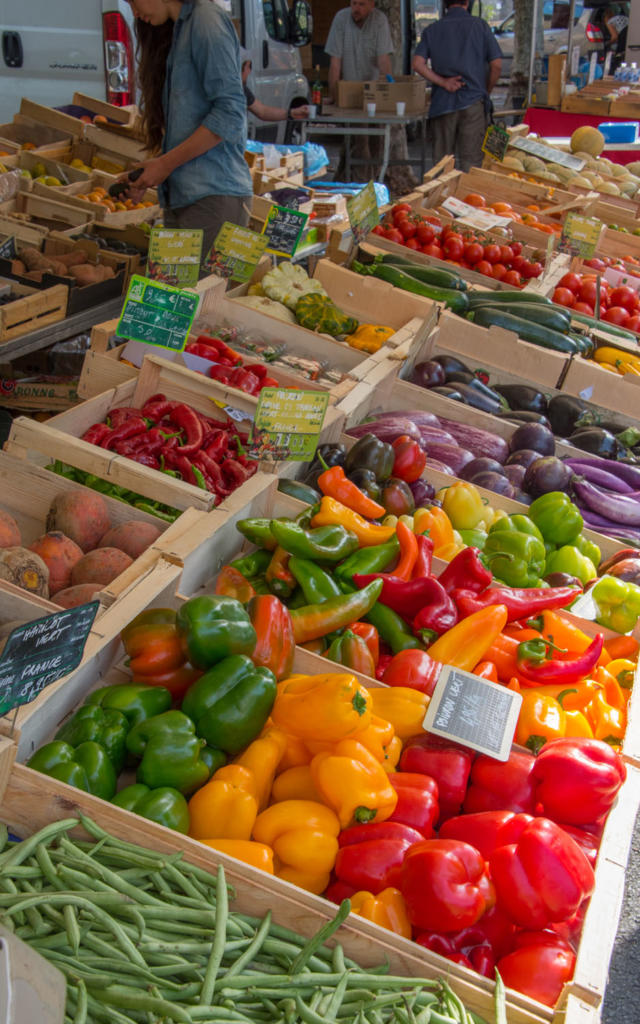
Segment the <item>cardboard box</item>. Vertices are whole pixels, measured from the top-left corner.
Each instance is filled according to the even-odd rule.
[[[0,378],[0,403],[3,407],[23,411],[63,411],[78,403],[78,380],[53,377],[30,377],[25,379],[7,378]]]
[[[348,81],[339,80],[338,85],[337,105],[339,108],[352,109],[362,109],[363,105],[364,87],[364,82]]]
[[[376,114],[383,113],[396,114],[396,102],[405,102],[405,113],[418,113],[426,109],[427,103],[426,84],[423,78],[416,76],[397,76],[394,82],[390,83],[383,80],[363,82],[363,108],[369,102],[376,102]]]
[[[548,65],[547,97],[546,100],[547,104],[551,106],[558,106],[561,102],[566,60],[566,54],[553,54],[549,56]]]

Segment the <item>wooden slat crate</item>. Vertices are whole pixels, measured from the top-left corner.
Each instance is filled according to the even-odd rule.
[[[88,179],[77,181],[68,185],[52,186],[37,181],[33,181],[33,193],[49,200],[54,200],[72,206],[82,212],[89,208],[93,219],[111,226],[123,227],[153,220],[160,215],[160,208],[158,204],[157,190],[149,189],[144,194],[143,201],[150,204],[143,207],[111,211],[101,202],[94,202],[86,198],[98,187],[107,189],[117,180],[115,176],[103,171],[95,170]]]
[[[16,282],[11,282],[12,301],[0,306],[0,343],[60,321],[65,318],[68,299],[68,288],[62,284],[40,291]]]
[[[65,229],[71,226],[78,228],[85,226],[95,218],[94,204],[87,203],[83,209],[50,199],[31,193],[19,193],[16,198],[0,204],[0,230],[8,231],[18,223],[22,224],[25,220],[29,225],[44,228],[48,231]]]
[[[22,149],[26,144],[29,149],[33,148],[37,151],[59,152],[68,147],[72,140],[71,134],[54,127],[49,126],[23,113],[16,113],[12,122],[0,125],[0,149],[4,147],[5,142],[11,143]]]

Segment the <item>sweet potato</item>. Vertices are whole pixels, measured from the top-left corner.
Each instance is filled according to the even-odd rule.
[[[11,264],[11,274],[18,276],[23,276],[27,269],[25,264],[22,260],[18,259],[14,259]]]
[[[50,575],[48,566],[38,554],[26,548],[18,546],[4,548],[0,550],[0,578],[5,580],[31,593],[44,597],[49,597],[49,583]]]
[[[56,253],[56,259],[68,268],[81,264],[89,262],[89,255],[85,249],[75,249],[65,253]]]
[[[91,583],[73,585],[58,592],[55,596],[55,603],[64,608],[72,608],[90,602],[101,589],[99,584]]]
[[[132,563],[133,559],[124,552],[112,547],[105,547],[96,549],[84,555],[74,566],[71,573],[71,581],[72,585],[91,583],[106,585],[111,582]]]
[[[36,271],[49,272],[64,276],[67,274],[67,269],[64,263],[59,260],[57,256],[49,256],[40,252],[34,247],[27,247],[20,250],[19,255],[29,272]]]
[[[50,531],[43,535],[30,545],[29,549],[39,555],[49,568],[49,593],[53,595],[70,585],[72,569],[83,556],[82,549],[72,540],[59,531]]]
[[[21,545],[22,541],[20,529],[15,519],[7,512],[0,508],[0,548],[12,547]]]
[[[68,269],[68,274],[75,278],[77,285],[81,287],[96,284],[103,280],[101,269],[89,263],[82,263]]]
[[[50,507],[46,522],[47,531],[60,531],[77,544],[85,553],[96,547],[111,525],[108,507],[102,495],[89,489],[78,488],[77,490],[63,492],[55,496]]]
[[[161,535],[161,530],[154,524],[132,520],[120,524],[108,530],[100,540],[98,548],[113,547],[126,552],[133,560],[143,553]]]

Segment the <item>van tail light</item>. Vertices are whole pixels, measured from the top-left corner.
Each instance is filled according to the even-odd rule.
[[[107,102],[121,107],[134,103],[134,48],[129,28],[123,16],[118,12],[103,13],[103,33],[107,90]]]
[[[586,27],[586,34],[587,40],[591,43],[601,43],[603,40],[603,35],[601,29],[596,25],[589,22]]]

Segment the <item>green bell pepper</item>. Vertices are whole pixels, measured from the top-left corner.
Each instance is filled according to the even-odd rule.
[[[358,469],[368,469],[372,471],[378,481],[385,480],[391,476],[395,459],[395,453],[391,445],[380,440],[372,434],[366,434],[357,440],[347,454],[344,466],[346,475],[349,476],[352,471]]]
[[[175,789],[168,787],[163,787],[151,790],[148,786],[141,783],[136,783],[125,788],[112,798],[112,803],[126,810],[130,811],[166,827],[184,834],[188,833],[190,820],[187,802],[182,793]]]
[[[230,755],[236,755],[258,736],[266,722],[276,697],[277,687],[275,675],[267,668],[255,666],[251,659],[240,653],[221,660],[191,686],[182,702],[182,711],[194,721],[197,734],[205,739],[210,746],[221,750]]]
[[[95,742],[104,748],[114,767],[118,775],[124,766],[126,753],[126,740],[130,725],[124,714],[114,708],[104,708],[97,705],[84,705],[58,730],[54,738],[75,747],[89,741]]]
[[[470,529],[468,530],[462,530],[458,531],[465,545],[469,547],[474,547],[482,551],[484,547],[488,535],[485,531],[477,529]]]
[[[259,549],[243,557],[236,559],[230,563],[231,567],[235,569],[239,572],[246,578],[251,580],[264,574],[269,565],[271,560],[271,553],[265,549]]]
[[[544,494],[535,500],[529,508],[528,514],[540,531],[545,541],[560,547],[564,545],[574,545],[577,537],[582,531],[584,524],[580,511],[563,492],[555,491]]]
[[[515,515],[499,519],[490,529],[484,546],[482,559],[494,576],[509,586],[520,588],[538,586],[545,566],[545,550],[542,538],[536,535],[537,531],[528,521],[526,516]]]
[[[597,544],[590,540],[582,533],[574,540],[574,546],[585,556],[591,561],[597,570],[602,558],[601,551]]]
[[[189,599],[178,610],[176,622],[185,655],[194,667],[205,670],[232,655],[252,654],[257,641],[256,633],[245,608],[238,600],[224,595],[204,595]]]
[[[391,540],[383,544],[360,548],[348,557],[335,568],[335,574],[339,580],[351,583],[354,574],[371,574],[387,570],[392,561],[399,555],[400,546],[395,533]]]
[[[300,586],[304,599],[301,606],[321,603],[334,597],[340,596],[342,592],[334,578],[312,560],[291,556],[288,565],[290,571]]]
[[[140,760],[137,772],[137,781],[153,789],[163,787],[175,788],[187,796],[199,788],[209,779],[210,773],[207,765],[200,755],[206,741],[196,736],[194,722],[181,711],[171,710],[145,720],[131,729],[127,736],[126,743],[128,752]]]
[[[359,548],[358,538],[353,532],[340,525],[329,525],[308,529],[299,523],[288,520],[273,519],[271,523],[271,529],[279,546],[291,554],[300,558],[338,563]]]
[[[104,748],[94,740],[81,743],[75,748],[68,743],[61,740],[53,740],[37,750],[27,763],[28,767],[103,799],[110,800],[116,792],[116,771]]]
[[[85,701],[85,705],[98,705],[105,709],[113,709],[123,713],[131,728],[145,719],[161,713],[171,708],[172,699],[170,691],[164,687],[139,684],[122,684],[102,687],[90,693]]]
[[[547,557],[545,571],[545,575],[556,573],[563,573],[578,578],[583,586],[597,577],[597,571],[592,561],[578,549],[577,545],[565,545],[552,552]]]
[[[598,611],[596,620],[598,624],[611,629],[619,633],[628,633],[634,628],[640,615],[640,587],[632,583],[610,576],[605,576],[596,583],[590,591]]]

